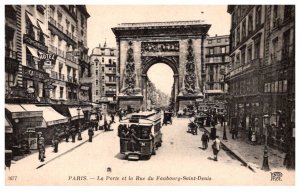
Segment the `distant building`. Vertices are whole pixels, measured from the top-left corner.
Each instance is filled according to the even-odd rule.
[[[109,110],[107,111],[112,111],[116,110],[116,103],[117,105],[116,98],[116,48],[107,47],[106,42],[105,42],[102,48],[100,44],[99,46],[94,48],[90,56],[91,67],[92,83],[92,91],[93,89],[92,97],[92,101],[96,103],[101,103],[101,106],[104,111]]]
[[[210,37],[206,38],[204,43],[205,51],[205,87],[204,92],[206,100],[211,101],[224,100],[224,95],[227,91],[227,86],[224,82],[224,77],[226,72],[227,72],[230,60],[229,55],[229,35],[221,36]]]

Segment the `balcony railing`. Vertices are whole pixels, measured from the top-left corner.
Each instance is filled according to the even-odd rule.
[[[17,52],[12,50],[13,49],[7,48],[5,50],[5,57],[13,59],[17,59]]]
[[[66,55],[66,59],[74,63],[78,63],[76,58],[73,54],[73,52],[67,52]]]
[[[54,71],[52,71],[51,74],[51,78],[58,80],[64,81],[65,79],[65,78],[64,74],[58,73]]]

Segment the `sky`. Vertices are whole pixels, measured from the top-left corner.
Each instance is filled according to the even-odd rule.
[[[205,24],[211,24],[211,27],[208,33],[210,36],[221,35],[228,35],[230,28],[230,16],[227,12],[227,5],[211,5],[207,6],[201,5],[134,5],[87,5],[87,9],[90,15],[88,22],[87,36],[89,51],[91,54],[92,49],[100,45],[103,45],[106,40],[108,47],[115,47],[116,45],[115,37],[111,29],[111,28],[116,27],[121,23],[148,22],[174,21],[203,20]],[[173,72],[169,66],[163,64],[159,65],[153,65],[149,70],[147,74],[151,81],[155,84],[156,88],[169,95],[170,95],[173,82]]]
[[[210,5],[208,6],[202,5],[138,5],[134,6],[130,5],[87,5],[87,9],[91,17],[88,20],[88,30],[87,34],[88,44],[90,51],[101,43],[102,46],[106,38],[108,47],[116,47],[115,37],[111,29],[111,28],[116,27],[121,23],[147,22],[174,21],[199,20],[205,20],[205,23],[212,25],[208,33],[212,36],[216,34],[221,35],[228,35],[230,28],[230,16],[227,12],[227,5]]]

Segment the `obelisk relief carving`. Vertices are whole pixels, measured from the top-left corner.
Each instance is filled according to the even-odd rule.
[[[192,48],[193,43],[192,39],[189,39],[188,42],[188,47],[187,62],[185,66],[184,84],[184,88],[183,93],[186,94],[196,94],[199,90],[198,91],[197,81],[197,77],[195,71],[196,71],[195,62],[194,58],[193,47]]]
[[[124,80],[123,87],[121,91],[123,93],[127,95],[131,95],[136,94],[136,90],[135,85],[136,87],[136,81],[135,66],[133,54],[132,43],[133,42],[129,41],[129,47],[127,51],[127,57],[124,72]]]

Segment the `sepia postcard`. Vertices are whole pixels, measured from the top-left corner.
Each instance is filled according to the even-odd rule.
[[[5,186],[222,186],[295,186],[295,14],[295,4],[212,5],[66,5],[8,4],[3,7],[5,12],[5,170]]]

